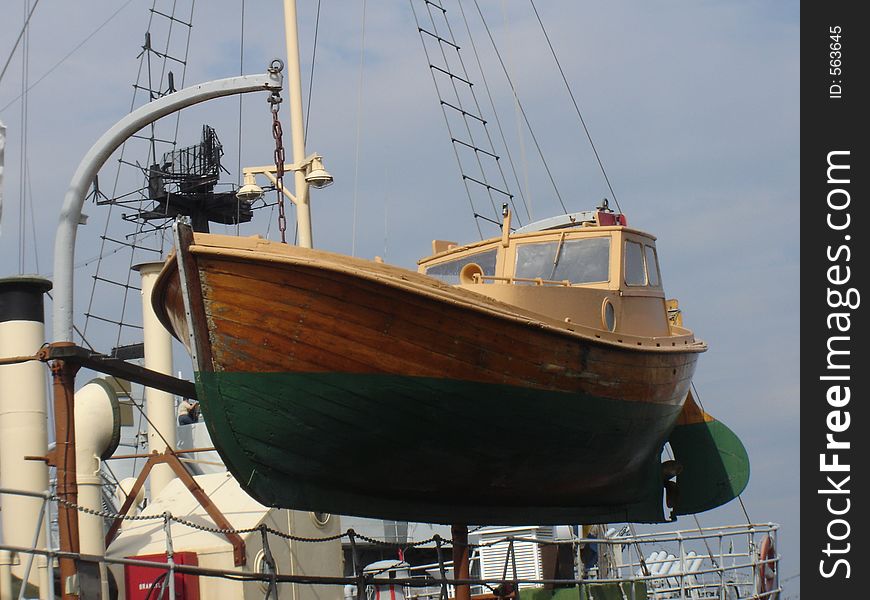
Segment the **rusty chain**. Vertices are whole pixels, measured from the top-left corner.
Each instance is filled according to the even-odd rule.
[[[282,243],[286,243],[286,219],[284,197],[284,178],[285,153],[283,142],[283,131],[278,115],[279,107],[282,100],[279,91],[273,91],[268,100],[271,106],[272,120],[272,134],[275,141],[274,159],[276,170],[276,189],[278,210],[279,214],[278,219],[278,224]]]

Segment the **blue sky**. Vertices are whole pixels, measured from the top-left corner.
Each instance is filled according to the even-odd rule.
[[[799,182],[799,2],[577,2],[537,0],[538,8],[629,222],[656,235],[666,292],[680,300],[686,322],[711,348],[701,357],[695,381],[706,409],[737,431],[751,454],[753,474],[743,499],[752,520],[781,522],[782,576],[797,574],[799,553]],[[362,88],[360,82],[362,2],[327,2],[322,5],[308,149],[323,154],[336,185],[313,194],[314,240],[318,247],[368,257],[383,255],[388,261],[411,268],[435,238],[471,241],[477,237],[408,2],[368,3]],[[33,89],[29,97],[24,271],[49,274],[54,227],[65,188],[80,157],[100,134],[129,110],[150,0],[133,0],[105,27]],[[584,210],[610,195],[528,3],[482,0],[482,5],[568,210]],[[38,79],[123,4],[104,0],[84,0],[74,4],[45,2],[36,9],[29,41],[29,81]],[[196,5],[187,83],[239,74],[239,2],[215,1]],[[0,268],[4,275],[18,272],[22,105],[13,101],[22,89],[20,51],[0,85],[0,118],[8,128]],[[528,178],[533,211],[538,219],[561,211],[526,131],[519,135],[514,107],[483,36],[476,36],[515,160]],[[279,3],[246,3],[244,71],[261,73],[272,58],[284,54]],[[225,145],[229,181],[236,181],[240,103],[234,98],[185,111],[178,133],[182,145],[197,143],[202,122],[215,126]],[[246,166],[271,160],[270,114],[262,96],[243,100],[241,150]],[[78,260],[96,255],[106,217],[104,208],[89,205],[90,224],[79,231]],[[23,19],[23,3],[10,1],[0,8],[0,59],[5,60]],[[300,2],[303,74],[307,94],[315,2]],[[699,516],[704,526],[744,520],[739,506],[734,504]],[[91,292],[87,267],[77,273],[77,310],[83,310]],[[105,168],[100,182],[113,181],[114,168]],[[98,342],[107,347],[116,341],[108,334]],[[107,293],[104,310],[115,310]],[[124,230],[114,216],[112,230]]]

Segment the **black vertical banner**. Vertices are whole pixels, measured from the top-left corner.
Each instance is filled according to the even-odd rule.
[[[867,286],[870,251],[868,144],[870,103],[867,93],[870,24],[858,16],[860,3],[804,1],[801,12],[801,532],[801,590],[805,598],[868,598],[868,567],[870,563],[870,540],[866,529],[870,480],[870,417],[867,397],[870,368],[865,350],[869,341],[866,314],[870,309],[870,290]]]

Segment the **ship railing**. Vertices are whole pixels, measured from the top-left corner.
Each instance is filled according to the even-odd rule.
[[[748,524],[716,528],[696,529],[621,537],[630,545],[629,559],[615,569],[617,578],[624,577],[630,572],[639,575],[649,573],[651,577],[647,585],[651,598],[761,598],[774,597],[781,591],[777,580],[762,580],[762,571],[769,568],[776,572],[779,559],[776,555],[766,558],[759,556],[762,538],[769,536],[775,549],[778,524]],[[644,546],[650,553],[645,557]]]
[[[579,537],[553,541],[521,536],[505,537],[477,545],[471,559],[472,573],[481,574],[479,555],[480,549],[521,542],[543,545],[572,545],[575,559],[574,572],[575,579],[567,580],[524,579],[511,577],[516,571],[509,551],[504,547],[504,563],[499,569],[503,579],[521,589],[528,587],[559,587],[585,585],[628,584],[621,592],[629,600],[640,593],[634,584],[641,584],[645,592],[644,598],[659,600],[698,600],[710,598],[725,600],[739,600],[777,598],[782,590],[777,579],[763,583],[762,570],[769,567],[775,574],[778,570],[779,556],[775,554],[765,559],[758,556],[763,536],[770,536],[775,549],[778,525],[769,523],[739,525],[609,537]],[[588,569],[582,566],[579,549],[594,544],[599,546],[599,565]],[[405,597],[423,600],[436,600],[442,591],[440,587],[405,589]],[[438,564],[412,567],[410,575],[422,578],[438,569]],[[492,595],[494,585],[478,585],[471,588],[472,595]],[[604,555],[610,556],[610,564],[602,564]],[[453,588],[449,587],[447,595],[453,596]],[[452,569],[452,563],[445,563],[447,570]],[[600,551],[603,546],[610,551]]]
[[[39,543],[40,537],[44,537],[44,547],[48,547],[52,538],[51,500],[53,495],[49,492],[38,493],[30,491],[0,488],[0,506],[2,506],[2,496],[16,496],[33,498],[41,501],[31,545],[23,548],[0,544],[0,592],[8,587],[3,579],[11,576],[11,570],[7,575],[7,569],[12,566],[11,553],[16,552],[25,556],[25,566],[22,575],[22,581],[30,581],[35,564],[39,558],[37,566],[39,574],[40,587],[52,587],[48,583],[54,580],[54,562],[46,552],[40,552]],[[53,590],[51,596],[53,598]]]
[[[511,536],[469,545],[473,550],[471,564],[473,577],[461,581],[449,576],[453,565],[443,559],[434,564],[412,567],[408,577],[389,578],[390,584],[402,587],[406,598],[424,600],[453,596],[456,585],[469,585],[473,593],[499,598],[516,597],[505,590],[539,587],[557,588],[611,584],[619,587],[625,600],[701,600],[705,599],[738,600],[777,598],[782,590],[777,579],[765,580],[762,572],[771,566],[773,574],[778,571],[779,556],[774,553],[763,559],[758,555],[764,536],[770,536],[772,543],[765,546],[775,548],[779,526],[771,523],[740,525],[635,535],[618,534],[601,537],[577,537],[561,540]],[[167,571],[163,579],[171,598],[176,574],[262,581],[266,585],[287,584],[353,586],[357,591],[357,600],[365,600],[366,590],[382,582],[362,572],[346,577],[281,574],[280,570],[267,572],[237,569],[216,569],[176,563],[173,559],[173,546],[170,522],[220,533],[228,531],[192,523],[170,514],[127,516],[128,520],[158,519],[163,521],[167,561],[159,562],[102,555],[98,556],[59,551],[52,539],[51,506],[60,501],[52,492],[38,493],[0,488],[0,495],[16,495],[41,499],[41,507],[31,545],[27,547],[0,544],[0,556],[7,558],[9,552],[17,553],[25,568],[24,580],[28,580],[38,556],[41,581],[53,582],[54,560],[68,558],[104,565],[129,565]],[[574,560],[574,578],[548,580],[539,569],[535,574],[517,573],[516,556],[506,557],[497,577],[481,576],[480,553],[501,543],[510,546],[517,542],[530,542],[543,546],[570,546]],[[265,550],[271,537],[283,537],[299,544],[335,541],[346,537],[351,541],[364,538],[350,530],[341,535],[324,538],[300,538],[262,526],[247,530],[231,530],[235,533],[261,532]],[[450,545],[450,541],[436,536],[429,540],[407,544],[370,540],[399,549],[425,545]],[[598,564],[591,568],[583,567],[581,550],[593,544],[598,548]],[[109,518],[119,515],[73,505],[76,510]],[[2,577],[9,572],[7,560],[0,570]],[[46,597],[53,598],[53,585],[48,585]],[[45,535],[43,548],[38,545],[43,530]]]

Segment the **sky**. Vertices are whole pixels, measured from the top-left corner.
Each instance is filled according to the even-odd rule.
[[[799,198],[799,4],[795,1],[574,2],[537,0],[536,5],[619,202],[632,225],[655,234],[666,294],[679,299],[686,325],[710,346],[700,358],[695,380],[704,408],[731,427],[744,441],[752,462],[752,477],[742,499],[752,521],[780,523],[781,577],[792,578],[799,570]],[[315,246],[414,268],[416,260],[429,253],[431,239],[479,240],[409,3],[323,2],[320,10],[313,89],[308,90],[317,2],[299,2],[304,98],[311,98],[307,150],[322,154],[336,184],[311,193]],[[80,158],[101,134],[142,100],[131,85],[148,70],[138,60],[153,0],[83,0],[74,4],[43,0],[34,11],[27,43],[27,103],[21,103],[23,47],[18,50],[0,84],[0,120],[8,127],[0,258],[0,276],[37,272],[50,277],[54,232],[65,189]],[[588,209],[612,197],[529,2],[479,2],[560,195],[569,212]],[[242,28],[240,2],[216,0],[195,4],[184,84],[264,71],[271,59],[285,55],[279,2],[246,3]],[[472,3],[464,5],[518,176],[507,176],[512,192],[522,189],[535,219],[563,212]],[[180,145],[197,144],[203,122],[215,127],[224,145],[225,182],[237,182],[239,155],[244,166],[269,163],[274,148],[264,95],[219,100],[183,112],[177,128]],[[89,225],[80,228],[76,256],[76,324],[84,326],[83,311],[111,315],[124,302],[112,286],[90,290],[102,235],[123,236],[133,230],[118,212],[88,203]],[[24,20],[25,2],[8,0],[0,6],[0,59],[5,63]],[[114,159],[100,172],[101,192],[121,194],[142,184],[134,167],[119,170]],[[92,319],[87,337],[101,351],[135,336],[135,331],[102,331]],[[705,527],[746,520],[738,503],[698,515]],[[117,252],[100,270],[126,281],[130,259]],[[274,215],[266,208],[241,233],[275,232]],[[488,101],[475,72],[472,48],[463,41],[463,56],[489,120]],[[157,0],[156,10],[187,19],[191,1]],[[183,56],[186,43],[183,26],[175,24],[168,53]],[[457,40],[464,38],[465,26],[452,0],[447,3]],[[153,16],[152,37],[156,46],[166,41],[165,19]],[[144,163],[148,159],[141,146],[125,150],[125,161]],[[190,362],[178,352],[176,368],[190,376]],[[281,106],[289,154],[288,105]],[[172,65],[177,87],[181,87],[181,65]],[[151,76],[164,82],[155,61]],[[161,130],[175,132],[174,120]]]

